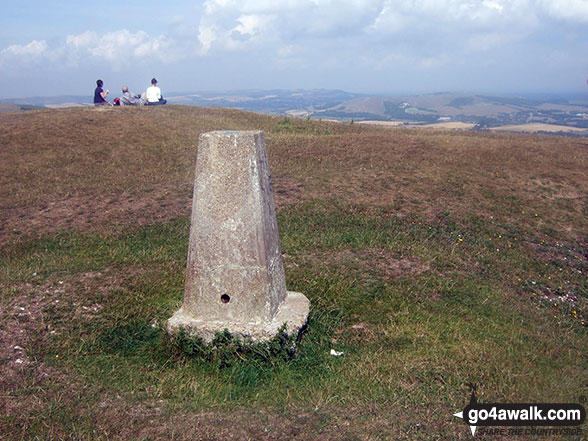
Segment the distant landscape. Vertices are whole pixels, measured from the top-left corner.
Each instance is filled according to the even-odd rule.
[[[467,93],[441,93],[407,96],[366,95],[338,90],[279,90],[209,91],[170,93],[165,96],[170,104],[209,107],[232,108],[266,114],[311,119],[333,120],[347,122],[428,126],[439,128],[454,128],[472,130],[498,130],[571,134],[588,137],[588,94],[504,96]],[[43,97],[0,98],[0,111],[27,110],[42,107],[67,107],[91,105],[89,96],[57,96]]]

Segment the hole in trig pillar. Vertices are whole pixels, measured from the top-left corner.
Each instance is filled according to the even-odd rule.
[[[220,298],[223,303],[229,303],[231,299],[229,295],[226,293],[222,295],[221,296]]]

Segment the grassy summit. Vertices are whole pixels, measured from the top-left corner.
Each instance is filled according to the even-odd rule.
[[[0,250],[0,436],[4,439],[394,439],[465,439],[471,436],[466,425],[451,416],[468,404],[470,383],[477,384],[478,400],[486,402],[576,402],[588,393],[588,285],[588,139],[375,127],[272,117],[224,109],[169,106],[158,108],[84,108],[0,114]],[[200,132],[219,130],[261,129],[265,132],[278,211],[278,220],[289,289],[302,292],[311,300],[311,319],[294,359],[258,355],[226,358],[218,354],[192,358],[169,342],[160,327],[182,303],[195,153]],[[328,355],[332,348],[345,354],[339,357]]]

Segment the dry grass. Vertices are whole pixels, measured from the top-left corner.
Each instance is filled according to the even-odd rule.
[[[528,221],[520,212],[537,213],[555,222],[561,205],[570,206],[584,228],[582,207],[588,194],[586,140],[542,136],[397,129],[391,131],[372,127],[312,122],[306,127],[301,121],[289,120],[281,127],[283,119],[218,109],[172,107],[163,110],[126,108],[98,112],[94,109],[73,109],[4,114],[1,121],[0,183],[3,189],[2,208],[3,236],[19,231],[81,227],[80,222],[94,225],[129,221],[136,216],[146,221],[178,217],[189,209],[195,152],[199,133],[220,128],[240,129],[257,127],[265,131],[279,204],[317,198],[334,198],[362,204],[393,205],[400,211],[432,219],[449,210],[458,218],[467,213],[487,217],[505,216],[510,220]],[[496,213],[495,209],[506,200],[512,200],[509,212]],[[566,219],[561,219],[562,229],[574,234],[574,229]],[[19,221],[25,217],[32,221],[28,228]],[[97,219],[102,212],[105,219]]]
[[[410,129],[382,130],[371,128],[365,132],[319,137],[299,137],[271,138],[274,157],[273,169],[277,183],[284,174],[292,181],[298,180],[303,189],[302,197],[343,199],[349,202],[371,205],[394,206],[400,213],[416,215],[432,221],[449,212],[454,220],[476,215],[490,222],[499,220],[536,226],[535,212],[542,219],[555,224],[575,238],[580,238],[586,229],[585,212],[588,183],[585,170],[588,166],[587,141],[583,139],[553,138],[544,136],[526,135],[521,136],[444,131],[423,131]],[[560,217],[562,206],[569,207],[571,216]]]
[[[588,315],[585,272],[588,268],[588,139],[536,135],[368,126],[271,117],[230,110],[169,106],[158,108],[61,109],[0,114],[0,240],[3,253],[0,268],[1,435],[11,439],[349,439],[468,439],[469,431],[450,417],[468,402],[467,382],[478,382],[483,401],[573,401],[586,390],[586,328],[579,323]],[[171,357],[154,344],[151,322],[165,320],[181,300],[195,154],[199,133],[220,129],[262,129],[266,134],[289,286],[310,296],[314,315],[298,361],[259,366],[243,362],[223,371],[194,361]],[[112,337],[132,346],[114,349],[104,343],[105,334]],[[327,355],[332,346],[346,351],[342,359]]]
[[[587,130],[585,128],[581,128],[561,125],[541,123],[528,123],[526,124],[506,125],[498,127],[492,128],[490,130],[497,131],[524,132],[582,132]]]
[[[443,122],[431,124],[427,124],[419,127],[431,128],[442,129],[472,129],[476,125],[472,123],[467,123],[456,121],[454,122]]]
[[[211,130],[260,128],[271,136],[271,132],[281,130],[279,118],[272,118],[230,110],[169,107],[165,109],[117,108],[94,109],[90,108],[3,114],[1,121],[0,143],[3,147],[0,153],[0,183],[3,189],[0,237],[7,239],[15,236],[74,229],[84,230],[136,222],[141,224],[175,218],[186,213],[191,204],[192,180],[196,148],[199,134]],[[289,183],[277,182],[280,192],[289,193]],[[328,125],[316,123],[317,130],[327,130]],[[298,130],[293,126],[287,126],[285,130]]]

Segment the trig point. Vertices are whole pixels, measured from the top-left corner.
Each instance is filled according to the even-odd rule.
[[[298,332],[305,325],[309,310],[309,301],[303,294],[286,290],[284,269],[282,260],[272,187],[263,131],[216,131],[200,135],[197,157],[184,300],[184,304],[168,321],[168,332],[176,332],[182,327],[190,335],[202,337],[206,341],[212,340],[216,332],[228,329],[233,335],[258,341],[266,341],[276,335],[283,324],[287,324],[287,333],[291,335]]]

